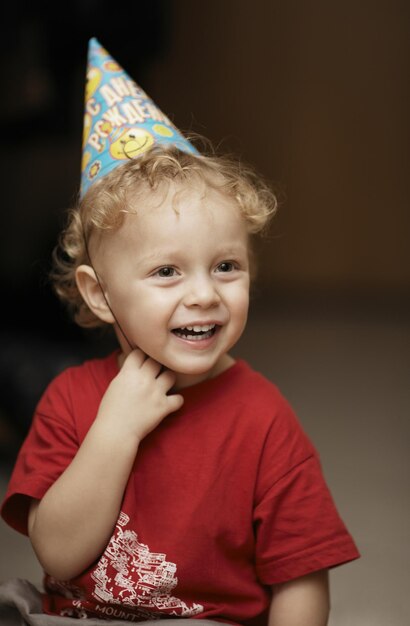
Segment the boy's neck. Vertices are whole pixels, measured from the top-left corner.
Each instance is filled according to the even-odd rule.
[[[216,377],[230,367],[235,363],[235,359],[228,354],[224,354],[218,361],[212,369],[205,373],[196,375],[177,373],[176,378],[176,382],[174,386],[174,390],[177,391],[200,383],[206,380]],[[127,355],[122,350],[119,354],[117,359],[120,370]]]
[[[174,388],[177,391],[200,383],[206,380],[213,378],[217,376],[232,366],[235,362],[234,358],[228,354],[224,354],[219,360],[212,369],[204,374],[197,375],[183,374],[177,374],[176,382]]]

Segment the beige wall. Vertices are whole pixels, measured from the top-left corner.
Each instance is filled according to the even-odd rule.
[[[155,64],[150,90],[151,95],[182,129],[191,128],[232,149],[254,164],[281,189],[282,207],[272,232],[272,241],[261,252],[260,272],[266,282],[286,285],[361,288],[407,288],[410,283],[410,222],[408,161],[409,143],[409,65],[410,5],[404,1],[340,2],[321,0],[314,2],[291,1],[285,2],[231,0],[199,2],[180,0],[173,4],[173,29],[166,56]]]

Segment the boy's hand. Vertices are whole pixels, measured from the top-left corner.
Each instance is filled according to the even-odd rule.
[[[101,422],[111,423],[117,432],[119,430],[126,435],[136,437],[139,442],[154,429],[169,414],[179,409],[183,403],[183,396],[179,394],[167,394],[174,384],[176,377],[175,373],[169,370],[161,371],[161,364],[148,357],[140,349],[135,349],[127,355],[119,374],[112,380],[101,402],[97,418]]]

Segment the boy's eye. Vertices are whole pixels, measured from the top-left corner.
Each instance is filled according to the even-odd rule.
[[[221,272],[231,272],[235,268],[234,263],[230,262],[223,262],[218,265],[217,270]]]
[[[167,267],[160,268],[156,273],[158,276],[168,278],[166,277],[171,277],[175,275],[175,269],[171,267],[165,266]]]

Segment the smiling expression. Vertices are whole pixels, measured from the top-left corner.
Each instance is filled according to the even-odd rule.
[[[181,190],[173,186],[160,203],[155,193],[155,202],[147,203],[147,196],[137,201],[137,214],[127,214],[120,229],[103,237],[96,249],[96,265],[102,278],[107,299],[129,342],[185,379],[184,385],[211,377],[226,367],[227,353],[240,337],[246,324],[249,300],[248,236],[245,222],[233,200],[209,186],[204,194],[189,188],[174,198],[175,191]],[[124,353],[128,349],[122,340]]]

